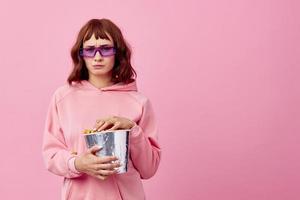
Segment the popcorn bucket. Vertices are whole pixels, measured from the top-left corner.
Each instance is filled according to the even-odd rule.
[[[129,153],[129,134],[130,130],[114,130],[110,131],[103,131],[84,134],[85,140],[88,148],[90,148],[95,145],[102,147],[102,149],[95,154],[100,157],[103,156],[116,156],[120,162],[121,166],[117,169],[117,174],[121,174],[127,172],[128,159]]]

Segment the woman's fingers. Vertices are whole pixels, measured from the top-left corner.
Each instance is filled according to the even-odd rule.
[[[99,175],[95,177],[97,177],[97,178],[104,181],[104,180],[108,178],[108,176]]]
[[[97,157],[95,161],[96,164],[101,164],[110,163],[114,161],[117,161],[118,159],[117,157],[113,156],[103,156],[101,157]]]
[[[114,126],[113,126],[109,129],[106,130],[116,130],[120,128],[121,124],[118,120],[117,122],[115,122]]]
[[[104,120],[97,120],[95,125],[93,129],[94,131],[98,130],[101,126],[105,124],[106,121]]]
[[[116,168],[120,167],[121,166],[119,162],[114,162],[116,163],[110,163],[100,164],[100,169],[113,170]]]
[[[101,131],[106,129],[108,127],[112,125],[112,122],[108,121],[106,121],[103,125],[98,128],[97,131]]]
[[[132,127],[132,122],[130,120],[120,117],[114,116],[112,116],[101,120],[97,120],[93,130],[95,131],[112,130],[117,130],[123,128]]]
[[[101,164],[101,167],[99,168],[102,168],[96,171],[94,176],[95,176],[100,179],[103,180],[107,179],[109,176],[115,174],[117,171],[117,169],[113,169],[116,167],[114,166],[119,166],[115,164]],[[106,169],[103,168],[108,168]]]
[[[121,166],[119,162],[115,162],[117,163],[113,163],[97,164],[93,166],[95,167],[93,167],[95,171],[106,170],[114,170],[119,167]]]
[[[111,127],[115,125],[116,122],[115,122],[111,120],[106,120],[104,123],[100,122],[94,129],[94,130],[101,131]]]
[[[98,175],[104,176],[108,176],[116,173],[116,170],[99,170],[98,173]]]
[[[95,145],[93,147],[89,148],[87,152],[93,154],[94,154],[101,150],[102,148],[102,147]]]

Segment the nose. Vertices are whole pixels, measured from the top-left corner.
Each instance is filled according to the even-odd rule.
[[[100,50],[97,50],[94,57],[96,60],[103,58],[102,57],[99,51]]]

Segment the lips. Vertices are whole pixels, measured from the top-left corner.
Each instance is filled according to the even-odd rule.
[[[94,65],[92,66],[96,69],[100,69],[104,67],[104,65]]]

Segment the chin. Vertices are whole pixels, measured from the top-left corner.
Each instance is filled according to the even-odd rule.
[[[106,70],[100,71],[101,70],[95,71],[96,70],[92,71],[92,74],[96,76],[108,76],[109,75],[109,71]]]
[[[108,73],[102,72],[103,73],[96,72],[91,73],[96,76],[103,76],[108,75]]]
[[[112,69],[113,68],[108,68],[106,65],[105,67],[98,69],[92,68],[94,67],[90,68],[89,69],[89,73],[90,73],[96,76],[98,75],[99,76],[108,75],[109,73]]]

